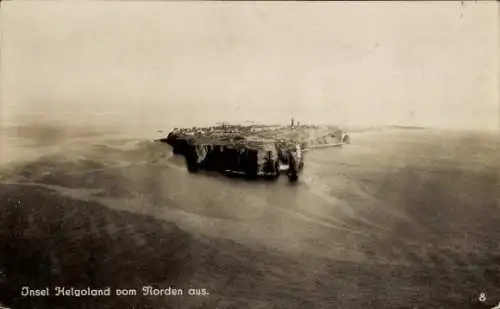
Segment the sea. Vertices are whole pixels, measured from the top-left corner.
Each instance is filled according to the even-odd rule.
[[[270,309],[361,308],[427,309],[436,308],[492,308],[500,302],[500,138],[499,132],[490,132],[391,127],[350,132],[351,143],[341,147],[311,150],[306,155],[304,171],[296,184],[283,177],[276,181],[251,181],[210,173],[188,174],[183,158],[173,155],[169,146],[152,141],[167,132],[151,130],[137,134],[100,126],[33,124],[2,125],[0,144],[0,305],[7,308],[144,308]],[[96,295],[108,288],[110,295]]]

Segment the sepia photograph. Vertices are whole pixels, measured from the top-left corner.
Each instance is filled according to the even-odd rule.
[[[500,4],[494,1],[19,1],[0,1],[0,309],[484,309],[500,309]]]

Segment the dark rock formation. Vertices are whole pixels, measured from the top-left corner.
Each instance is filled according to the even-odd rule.
[[[282,172],[286,172],[290,181],[296,181],[304,167],[304,151],[308,148],[336,146],[351,142],[349,136],[339,129],[334,127],[300,126],[287,127],[271,126],[234,126],[225,125],[202,128],[175,129],[165,138],[157,140],[171,146],[174,154],[184,155],[188,170],[193,173],[201,169],[244,175],[250,178],[263,177],[277,179]]]

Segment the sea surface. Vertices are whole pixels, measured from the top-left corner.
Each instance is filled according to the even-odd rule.
[[[132,136],[108,129],[26,125],[1,128],[0,153],[0,303],[7,308],[203,308],[211,309],[406,308],[493,308],[500,300],[500,136],[494,132],[466,132],[395,128],[351,133],[351,144],[336,148],[314,150],[307,153],[305,170],[298,183],[292,185],[284,176],[276,182],[235,179],[211,173],[188,174],[181,158],[173,156],[169,147],[152,141],[159,133],[152,134],[150,139]],[[138,295],[87,297],[65,296],[22,297],[22,286],[49,290],[53,296],[56,287],[128,289]],[[182,289],[183,295],[142,295],[144,286]],[[478,300],[484,292],[485,302]]]

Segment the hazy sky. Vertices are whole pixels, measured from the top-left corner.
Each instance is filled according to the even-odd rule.
[[[273,3],[117,1],[61,2],[2,2],[0,11],[1,33],[1,115],[5,122],[23,114],[41,112],[59,119],[64,115],[78,115],[78,119],[98,123],[104,119],[133,124],[186,123],[247,120],[285,122],[292,115],[303,121],[334,122],[344,124],[399,124],[492,129],[499,127],[499,53],[498,5],[494,2],[421,2],[309,3],[289,2]]]

